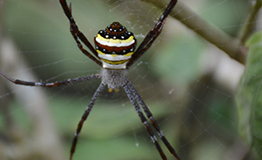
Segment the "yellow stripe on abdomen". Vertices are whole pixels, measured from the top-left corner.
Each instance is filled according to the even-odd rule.
[[[126,68],[126,64],[131,58],[134,52],[137,43],[135,38],[132,32],[127,31],[127,29],[118,22],[113,22],[112,24],[108,26],[105,30],[100,30],[94,39],[95,43],[95,47],[98,54],[98,56],[101,60],[103,64],[103,68],[112,69],[124,69]]]

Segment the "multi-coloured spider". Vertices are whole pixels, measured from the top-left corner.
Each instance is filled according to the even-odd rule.
[[[70,154],[70,160],[72,160],[73,154],[74,154],[78,138],[84,122],[87,118],[98,97],[105,86],[107,85],[110,92],[115,91],[117,92],[119,87],[123,87],[129,99],[132,103],[140,119],[146,128],[151,137],[151,138],[163,160],[167,159],[159,144],[140,107],[141,106],[147,117],[152,122],[153,126],[161,139],[170,152],[176,159],[180,160],[180,159],[173,148],[164,136],[152,114],[143,100],[126,76],[127,71],[138,58],[144,54],[150,47],[154,41],[160,34],[167,18],[173,8],[177,2],[177,0],[171,0],[164,12],[154,27],[146,36],[136,51],[135,50],[137,42],[132,32],[130,32],[122,25],[118,22],[114,22],[105,29],[104,30],[100,30],[94,39],[95,45],[95,49],[79,29],[72,15],[71,2],[68,7],[66,0],[60,0],[60,2],[65,14],[69,20],[70,24],[70,31],[80,50],[87,56],[101,67],[101,71],[100,73],[77,78],[72,79],[68,79],[64,81],[58,81],[51,83],[22,81],[24,80],[13,79],[6,75],[0,70],[0,74],[10,81],[15,84],[30,86],[52,87],[82,82],[97,79],[101,79],[101,83],[94,94],[80,121],[79,121],[72,144]],[[81,42],[85,44],[91,52],[91,53],[84,49]]]

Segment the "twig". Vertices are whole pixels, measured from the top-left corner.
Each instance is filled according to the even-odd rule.
[[[239,39],[231,37],[217,27],[211,24],[199,16],[182,2],[180,1],[179,0],[177,4],[171,13],[172,14],[169,15],[178,20],[203,38],[217,47],[222,50],[232,58],[239,62],[245,65],[247,53],[244,45]],[[141,0],[144,1],[149,2],[159,7],[160,8],[165,8],[167,4],[165,1],[153,0]]]
[[[245,42],[248,38],[254,31],[256,22],[257,14],[260,9],[262,5],[262,0],[257,0],[252,7],[250,13],[247,18],[245,23],[243,24],[245,24],[241,31],[239,35],[239,38],[242,43],[246,43]]]

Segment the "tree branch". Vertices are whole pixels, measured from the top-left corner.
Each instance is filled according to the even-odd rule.
[[[170,15],[172,17],[178,20],[186,26],[206,40],[214,45],[223,51],[230,56],[230,57],[243,64],[245,64],[247,55],[246,49],[243,43],[238,39],[230,36],[217,27],[208,22],[199,16],[181,1],[178,1],[177,5],[175,6]],[[157,6],[162,9],[166,8],[167,3],[165,1],[153,0],[141,0],[144,1],[149,2]]]
[[[262,0],[257,0],[255,4],[252,7],[249,15],[246,20],[247,21],[243,24],[245,24],[241,31],[239,35],[239,38],[242,43],[246,43],[245,42],[254,31],[255,29],[255,24],[257,24],[256,21],[257,16],[256,16],[258,12],[262,6]]]

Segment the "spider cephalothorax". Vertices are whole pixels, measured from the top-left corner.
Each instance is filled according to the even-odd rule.
[[[130,32],[122,25],[118,22],[114,22],[104,30],[100,30],[94,39],[95,43],[95,47],[98,54],[98,57],[102,60],[103,68],[112,69],[126,69],[126,64],[131,58],[135,50],[136,45],[137,43],[135,38],[132,32]]]

